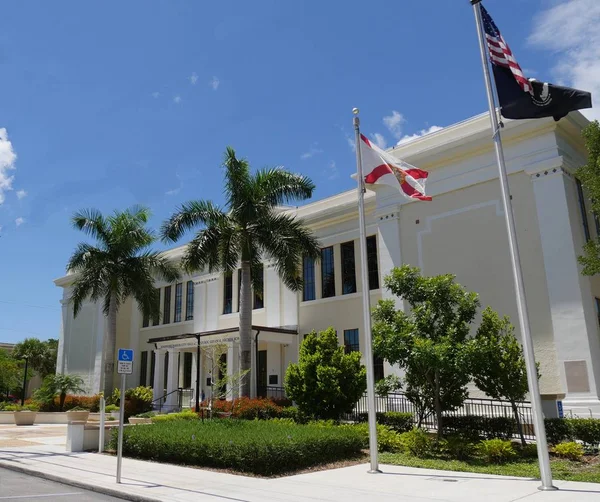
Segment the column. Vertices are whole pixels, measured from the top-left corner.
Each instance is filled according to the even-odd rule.
[[[379,266],[380,286],[382,290],[382,298],[387,299],[394,299],[398,309],[404,309],[403,301],[391,294],[388,290],[383,287],[384,277],[389,274],[394,267],[400,267],[402,263],[400,239],[400,227],[399,223],[400,213],[400,205],[392,205],[377,209],[375,218],[378,225],[377,240],[379,259]],[[365,266],[365,264],[360,265]]]
[[[167,396],[165,404],[173,409],[177,406],[178,396],[176,392],[172,392],[178,388],[179,363],[178,356],[180,352],[174,349],[168,349],[168,361],[167,388],[166,390]]]
[[[267,326],[277,327],[281,325],[281,305],[280,292],[281,288],[279,275],[278,274],[272,263],[266,263],[264,267],[264,303],[266,308]]]
[[[194,283],[194,304],[193,308],[194,326],[194,332],[197,333],[202,332],[206,330],[206,282],[204,280]]]
[[[194,406],[196,395],[197,370],[197,366],[198,364],[196,350],[194,349],[192,353],[191,376],[192,399],[192,407]]]
[[[584,239],[578,198],[574,179],[559,167],[533,174],[532,178],[542,247],[558,367],[566,397],[564,401],[565,408],[588,415],[590,410],[600,415],[600,401],[598,397],[600,377],[600,341],[594,302],[590,279],[581,275],[576,256],[581,255]]]
[[[154,377],[153,388],[153,400],[156,400],[163,396],[164,392],[163,381],[164,383],[164,361],[165,349],[154,349],[155,359]]]

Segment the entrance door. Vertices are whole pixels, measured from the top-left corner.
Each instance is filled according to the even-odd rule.
[[[260,350],[258,353],[258,361],[257,384],[257,395],[261,397],[266,397],[267,393],[267,350]]]

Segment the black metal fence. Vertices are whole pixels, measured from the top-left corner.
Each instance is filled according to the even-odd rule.
[[[285,387],[271,386],[258,386],[258,397],[269,398],[277,400],[281,400],[286,399]]]
[[[491,418],[499,417],[514,418],[514,414],[510,402],[506,401],[482,398],[467,398],[462,407],[450,412],[444,412],[444,416],[450,417],[473,416],[481,416]],[[415,424],[419,422],[418,411],[415,407],[407,398],[404,393],[391,393],[386,396],[376,396],[376,412],[396,412],[413,413]],[[517,409],[526,439],[534,439],[532,410],[530,402],[518,402]],[[352,413],[345,415],[345,419],[351,421],[360,421],[368,411],[368,403],[366,393],[357,403]],[[437,420],[435,414],[430,413],[421,418],[421,426],[437,431]],[[514,436],[517,437],[518,432],[515,428]]]

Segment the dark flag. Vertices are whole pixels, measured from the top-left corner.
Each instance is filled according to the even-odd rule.
[[[557,121],[567,115],[570,111],[592,107],[591,94],[588,92],[527,79],[493,20],[482,4],[481,10],[484,29],[498,95],[502,116],[512,119],[523,119],[553,117]]]

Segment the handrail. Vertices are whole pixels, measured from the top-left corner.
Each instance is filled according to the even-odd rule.
[[[165,401],[167,397],[171,395],[171,394],[178,393],[178,407],[181,408],[181,393],[183,389],[180,387],[166,393],[158,398],[151,401],[151,404],[154,409],[154,405],[158,400],[159,402],[159,411],[161,411]]]

